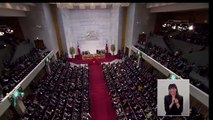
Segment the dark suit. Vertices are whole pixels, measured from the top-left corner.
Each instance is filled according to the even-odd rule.
[[[173,105],[170,110],[169,106],[172,102],[172,96],[170,95],[166,95],[164,98],[164,103],[166,114],[167,115],[181,115],[181,114],[183,110],[183,97],[179,95],[180,96],[175,97],[178,99],[180,107],[178,108],[180,109],[177,108],[175,102]]]

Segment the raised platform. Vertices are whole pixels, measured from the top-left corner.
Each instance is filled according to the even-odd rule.
[[[94,58],[97,59],[104,59],[105,58],[105,54],[89,54],[87,55],[82,55],[82,60],[90,60]]]
[[[76,55],[75,58],[67,58],[67,59],[68,62],[72,62],[76,64],[101,64],[101,62],[110,62],[116,59],[118,59],[121,57],[118,55],[105,54],[105,56],[103,57],[99,57],[95,56],[97,57],[93,56],[92,58],[88,59],[82,59],[82,56],[80,55]]]

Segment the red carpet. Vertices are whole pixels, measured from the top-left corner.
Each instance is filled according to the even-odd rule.
[[[77,57],[73,59],[69,58],[67,60],[68,62],[72,62],[78,64],[89,64],[89,83],[90,89],[89,87],[90,97],[90,114],[92,118],[91,120],[116,120],[116,114],[112,104],[111,96],[109,95],[109,91],[105,83],[106,83],[104,79],[103,72],[102,74],[101,62],[110,62],[115,59],[120,57],[118,56],[112,56],[110,55],[103,59],[102,59],[82,60],[78,55]],[[95,63],[92,62],[96,61],[95,62]]]
[[[92,117],[92,120],[116,120],[116,114],[114,110],[112,105],[111,96],[109,95],[109,91],[106,85],[104,84],[107,82],[105,82],[101,68],[101,66],[97,64],[93,64],[89,65],[89,71],[90,89],[90,102],[91,104],[90,109],[90,113]]]

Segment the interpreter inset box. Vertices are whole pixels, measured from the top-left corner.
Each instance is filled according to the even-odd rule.
[[[158,79],[157,90],[157,115],[160,116],[189,116],[189,110],[190,92],[190,86],[189,79],[178,79],[174,80],[166,79]]]

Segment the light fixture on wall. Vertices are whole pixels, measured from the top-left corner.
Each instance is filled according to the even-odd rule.
[[[169,20],[167,21],[163,24],[162,25],[163,28],[171,29],[181,31],[188,30],[192,31],[194,28],[192,23],[188,23],[190,22],[187,20]]]
[[[175,25],[171,27],[173,28],[172,29],[176,30],[174,29],[176,29],[176,25]]]
[[[0,36],[4,36],[4,32],[1,31],[0,34]]]
[[[6,34],[4,33],[11,34],[15,31],[10,27],[9,27],[6,25],[0,25],[0,36],[4,36]]]

